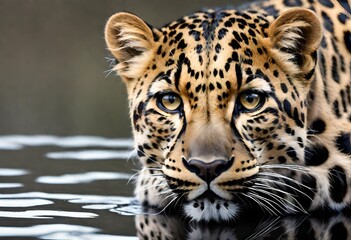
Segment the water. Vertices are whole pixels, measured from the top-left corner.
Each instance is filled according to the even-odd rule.
[[[332,236],[336,239],[351,239],[351,219],[347,213],[336,215],[280,217],[261,218],[251,213],[246,219],[237,219],[232,223],[201,223],[187,222],[178,214],[167,213],[163,214],[142,208],[136,203],[132,196],[133,184],[129,181],[136,172],[138,165],[133,156],[131,139],[112,139],[88,136],[59,137],[53,136],[17,136],[0,136],[0,238],[9,239],[117,239],[144,239],[146,235],[150,239],[312,239],[328,239]]]
[[[1,136],[0,142],[0,237],[16,237],[30,237],[42,239],[110,239],[136,239],[133,216],[124,216],[111,211],[118,206],[130,205],[132,198],[133,184],[127,182],[136,171],[130,170],[136,167],[133,163],[130,150],[132,143],[130,139],[109,139],[98,137],[77,136],[73,137],[38,136]]]

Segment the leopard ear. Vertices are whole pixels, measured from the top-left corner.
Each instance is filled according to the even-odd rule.
[[[268,34],[272,51],[280,63],[285,67],[286,71],[293,75],[298,75],[302,77],[310,77],[315,65],[316,57],[316,52],[320,45],[323,34],[322,25],[315,13],[307,9],[295,8],[282,13],[279,17],[272,22],[268,30]]]
[[[126,80],[134,79],[139,77],[145,69],[145,67],[152,57],[155,47],[155,43],[160,34],[158,30],[151,27],[138,17],[129,13],[122,12],[111,16],[106,25],[105,30],[105,40],[108,48],[116,59],[118,63],[114,69]]]

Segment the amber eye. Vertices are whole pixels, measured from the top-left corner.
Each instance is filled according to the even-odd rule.
[[[265,96],[261,93],[257,92],[252,92],[248,91],[250,92],[245,92],[240,95],[239,99],[240,103],[245,110],[252,111],[257,109],[260,107],[261,107],[265,100]]]
[[[157,100],[158,107],[162,110],[168,112],[173,113],[179,111],[181,107],[182,103],[181,99],[177,94],[170,92],[171,93],[166,93],[159,96]]]

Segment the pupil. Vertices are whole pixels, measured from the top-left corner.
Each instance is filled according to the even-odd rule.
[[[248,95],[246,99],[248,103],[253,103],[257,97],[257,95],[255,94],[252,94]]]
[[[175,96],[173,95],[169,95],[168,98],[169,103],[173,104],[175,101]]]

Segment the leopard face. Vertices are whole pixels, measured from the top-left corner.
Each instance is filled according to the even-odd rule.
[[[342,200],[331,202],[337,208],[344,205],[344,200],[349,199],[347,171],[342,165],[327,167],[322,178],[314,167],[325,164],[331,153],[339,154],[338,146],[327,147],[322,140],[312,137],[316,122],[311,113],[311,101],[316,101],[318,69],[318,52],[323,36],[323,26],[315,13],[302,7],[283,11],[277,18],[262,11],[211,10],[194,13],[159,29],[151,27],[138,17],[128,13],[119,13],[111,17],[107,24],[105,35],[108,47],[119,63],[114,67],[126,84],[130,103],[130,111],[137,154],[143,166],[137,182],[136,195],[143,205],[162,209],[168,206],[178,206],[193,220],[226,220],[231,219],[255,204],[272,214],[303,212],[323,204],[333,198],[333,191],[324,187],[323,182],[339,181],[329,175],[333,168],[335,174],[342,173]],[[341,154],[340,159],[351,158],[345,154]]]

